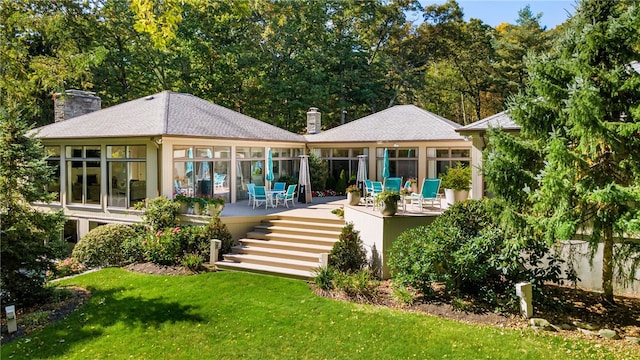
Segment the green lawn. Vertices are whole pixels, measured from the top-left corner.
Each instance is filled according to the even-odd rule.
[[[107,269],[63,281],[64,285],[76,285],[91,289],[93,296],[89,302],[66,319],[42,330],[1,347],[1,358],[104,359],[237,359],[241,358],[316,359],[398,359],[415,358],[504,359],[612,358],[613,354],[595,344],[524,330],[520,331],[464,324],[435,317],[325,299],[312,294],[305,282],[267,276],[228,272],[209,273],[193,276],[173,277],[130,273],[120,269]]]

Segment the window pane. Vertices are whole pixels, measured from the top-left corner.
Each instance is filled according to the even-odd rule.
[[[230,159],[230,147],[215,147],[214,150],[214,158],[217,158]]]
[[[49,157],[60,157],[61,153],[60,146],[47,146],[45,147],[46,155]]]
[[[325,158],[327,158],[331,156],[331,149],[320,149],[320,157]]]
[[[362,148],[353,148],[355,149],[351,149],[352,153],[352,156],[355,157],[359,155],[364,155],[364,149]]]
[[[297,157],[301,155],[302,153],[302,149],[296,148],[292,149],[291,148],[292,153],[291,157]]]
[[[437,161],[436,177],[438,177],[442,174],[446,173],[447,168],[450,167],[450,162],[448,161]]]
[[[196,148],[195,157],[198,158],[212,158],[213,156],[211,149],[212,148]]]
[[[128,206],[126,200],[128,175],[126,162],[108,162],[108,177],[110,181],[108,185],[108,206],[113,207],[120,207],[124,208]]]
[[[146,197],[146,193],[147,189],[146,184],[146,163],[142,162],[128,162],[128,171],[130,179],[129,182],[129,202],[128,206],[131,207],[137,203],[144,200]]]
[[[46,191],[50,193],[56,193],[54,201],[60,201],[60,190],[61,192],[60,183],[60,160],[48,160],[47,163],[48,166],[54,169],[54,171],[50,179],[50,181],[46,186]]]
[[[249,148],[241,147],[237,147],[236,150],[236,157],[239,159],[246,159],[250,158],[250,150]]]
[[[100,181],[101,177],[100,162],[86,161],[86,202],[84,203],[91,204],[100,204]]]
[[[82,203],[83,199],[83,184],[84,182],[82,161],[68,161],[67,164],[67,197],[67,201],[71,203]]]
[[[229,183],[231,163],[230,161],[216,161],[213,163],[214,169],[214,187],[213,191],[215,196],[224,198],[226,202],[230,202],[230,198]]]
[[[140,146],[128,146],[128,152],[127,157],[133,159],[146,159],[146,146],[142,145]]]
[[[412,149],[398,149],[398,157],[401,158],[408,158],[417,157],[417,150],[414,148],[410,148]]]
[[[66,157],[69,158],[81,158],[83,157],[82,150],[82,146],[67,146],[66,149]]]
[[[349,155],[349,149],[334,149],[333,152],[333,157],[348,157]]]
[[[454,158],[468,158],[470,157],[470,153],[469,149],[452,149],[451,152],[451,157]]]
[[[126,156],[126,147],[124,146],[107,146],[107,157],[110,158],[125,158]]]
[[[447,149],[437,149],[436,152],[436,157],[443,158],[449,158],[449,150]]]
[[[85,149],[85,157],[88,158],[100,158],[101,154],[100,146],[86,146]]]
[[[173,158],[176,159],[184,159],[193,158],[193,152],[190,153],[191,148],[189,147],[179,146],[175,146],[173,149]]]
[[[263,148],[251,148],[251,157],[254,158],[263,158],[265,157]]]

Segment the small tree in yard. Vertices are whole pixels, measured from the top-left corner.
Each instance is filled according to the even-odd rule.
[[[64,219],[60,213],[42,213],[32,208],[29,202],[40,201],[50,201],[53,196],[44,190],[53,170],[46,166],[44,149],[37,138],[26,136],[29,128],[22,119],[19,111],[0,108],[0,257],[1,264],[0,271],[1,303],[8,304],[30,305],[42,300],[47,296],[48,292],[44,285],[46,280],[45,272],[51,268],[56,254],[56,246],[59,242]]]
[[[624,237],[637,235],[640,230],[640,75],[628,65],[634,60],[640,60],[640,9],[637,2],[586,0],[581,2],[563,35],[555,43],[551,53],[528,61],[529,83],[524,92],[511,99],[508,113],[521,128],[521,136],[517,138],[494,130],[486,156],[484,170],[490,191],[511,205],[513,225],[521,226],[533,236],[543,236],[550,243],[574,238],[580,232],[589,237],[593,255],[599,244],[603,243],[602,280],[605,301],[613,302],[613,273],[633,281],[640,258],[632,243],[623,241]],[[624,262],[632,266],[618,266]]]

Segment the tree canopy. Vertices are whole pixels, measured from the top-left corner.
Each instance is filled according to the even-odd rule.
[[[105,107],[164,90],[186,92],[292,131],[301,133],[305,126],[305,113],[309,107],[318,107],[323,113],[323,127],[330,128],[398,104],[414,104],[460,123],[468,123],[502,110],[506,96],[522,87],[525,50],[541,51],[546,48],[548,31],[539,26],[540,14],[534,15],[524,9],[516,23],[497,30],[476,19],[465,22],[462,10],[454,0],[424,8],[417,0],[388,1],[378,0],[365,2],[353,0],[328,1],[306,0],[297,1],[243,0],[229,2],[190,0],[62,0],[47,2],[16,0],[0,5],[0,105],[16,100],[29,106],[24,118],[42,125],[53,121],[51,94],[72,88],[94,91],[102,98]],[[412,23],[407,17],[408,12],[422,13],[423,21]]]

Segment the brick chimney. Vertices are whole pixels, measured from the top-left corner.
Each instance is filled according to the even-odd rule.
[[[64,91],[64,94],[60,93],[54,93],[54,116],[55,122],[58,122],[89,113],[101,109],[101,99],[93,92],[72,89]]]
[[[310,107],[307,113],[307,134],[315,134],[320,133],[321,129],[321,114],[318,110],[318,108]]]

